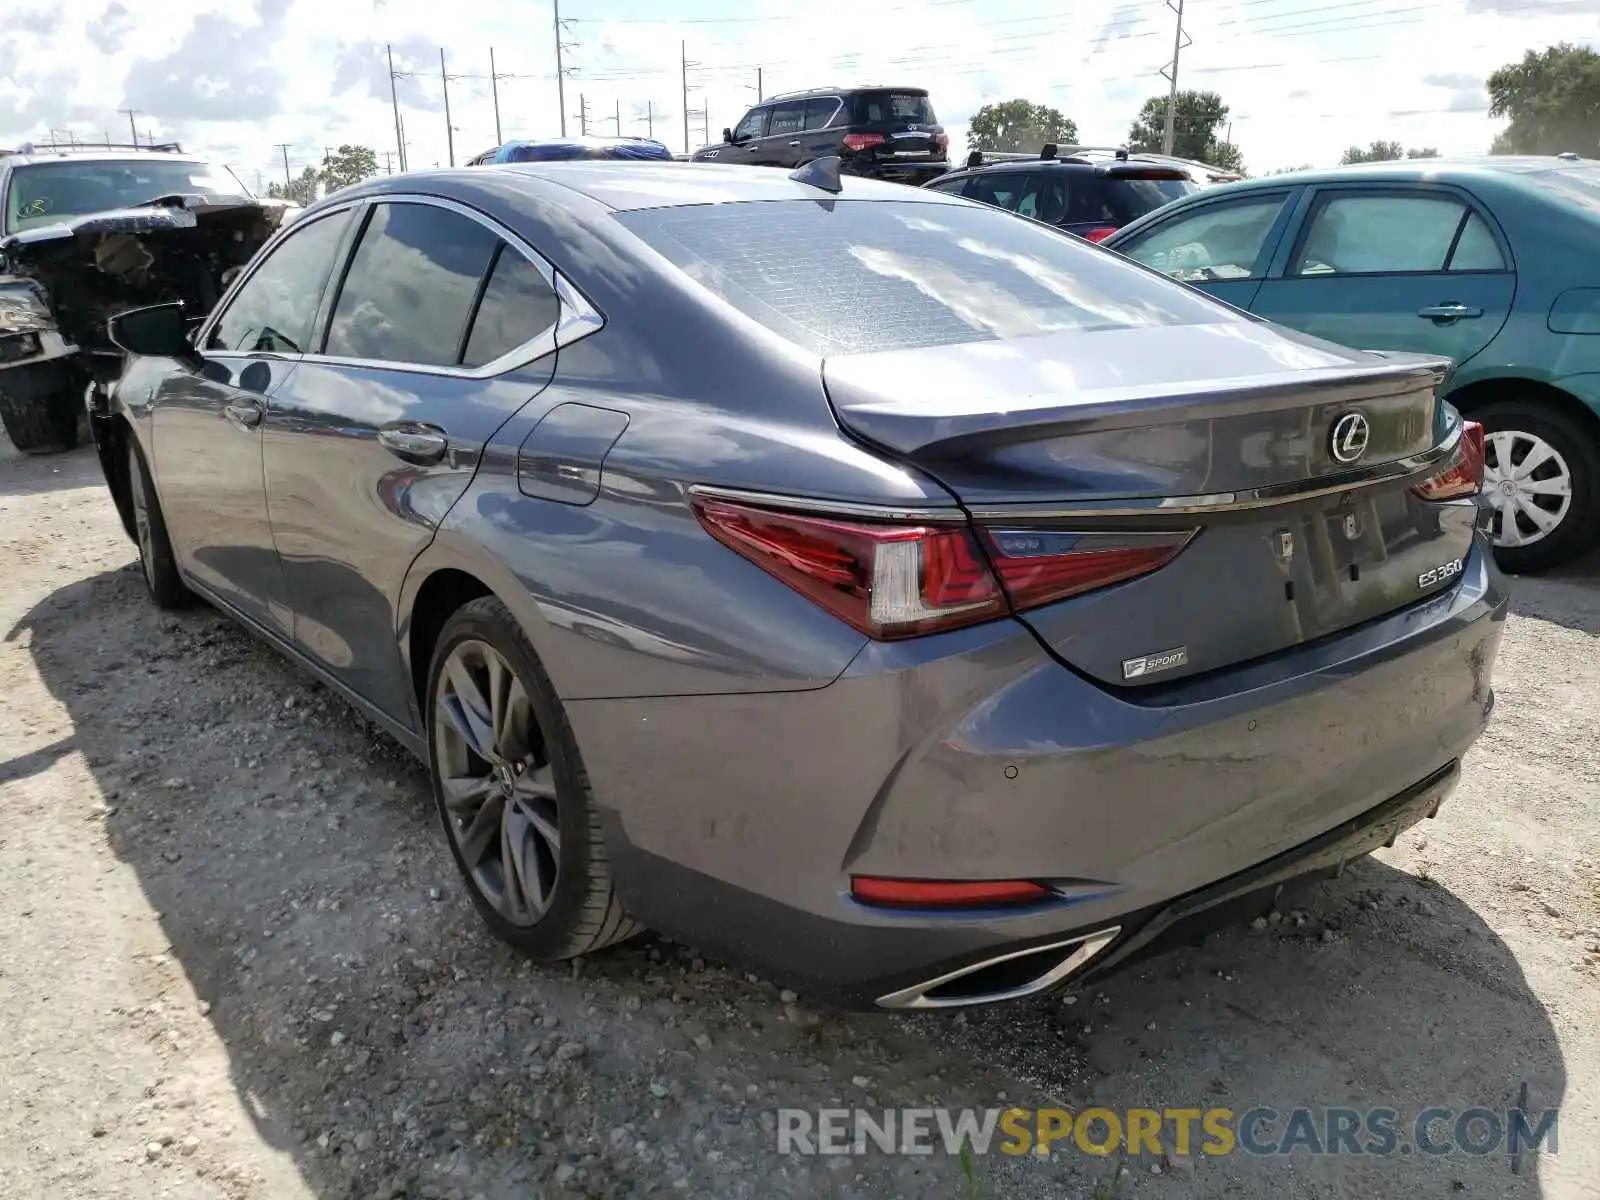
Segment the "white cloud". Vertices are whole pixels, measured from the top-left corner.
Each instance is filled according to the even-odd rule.
[[[393,152],[395,141],[385,44],[393,45],[411,164],[425,167],[448,158],[438,48],[455,78],[449,96],[457,162],[494,143],[488,52],[495,46],[505,137],[547,134],[558,128],[550,10],[545,0],[489,0],[446,7],[435,0],[200,0],[179,8],[116,0],[23,1],[0,23],[0,145],[70,129],[82,137],[127,136],[126,106],[136,107],[139,129],[213,151],[251,181],[283,171],[275,144],[287,141],[293,169],[320,159],[323,147],[354,140]],[[735,122],[755,96],[758,65],[766,93],[869,80],[925,85],[959,149],[966,121],[983,102],[1021,96],[1058,107],[1076,120],[1085,141],[1119,143],[1143,100],[1166,89],[1158,70],[1172,52],[1172,16],[1162,0],[1135,0],[1066,12],[1041,0],[891,0],[875,7],[838,0],[737,5],[731,0],[675,0],[673,21],[643,19],[667,8],[639,0],[569,0],[568,129],[577,132],[580,96],[594,132],[611,132],[619,108],[624,132],[645,132],[647,104],[655,114],[655,134],[677,150],[683,143],[680,44],[688,45],[691,108],[707,110],[712,134]],[[1332,163],[1345,145],[1387,137],[1456,153],[1483,153],[1495,133],[1480,84],[1493,69],[1556,40],[1594,37],[1600,0],[1338,0],[1212,0],[1188,6],[1192,44],[1183,52],[1181,85],[1218,90],[1232,109],[1233,135],[1253,171],[1304,162]]]

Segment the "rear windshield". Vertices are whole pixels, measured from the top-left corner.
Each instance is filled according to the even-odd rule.
[[[1113,177],[1104,180],[1104,200],[1109,217],[1117,224],[1126,224],[1176,199],[1200,190],[1197,185],[1185,178],[1161,178],[1157,179]]]
[[[986,206],[924,202],[785,201],[672,207],[616,213],[615,218],[711,292],[788,340],[821,356],[1013,338],[1054,332],[1243,320],[1231,308],[1061,232]]]
[[[1532,182],[1575,204],[1596,212],[1600,212],[1600,167],[1588,165],[1537,173],[1529,176]]]
[[[150,156],[111,161],[68,159],[15,167],[4,203],[5,230],[9,233],[59,222],[63,219],[139,205],[170,194],[200,195],[208,202],[248,202],[251,194],[226,166]]]
[[[873,91],[859,93],[853,98],[854,122],[862,124],[936,124],[937,119],[927,96],[919,93],[902,91]]]

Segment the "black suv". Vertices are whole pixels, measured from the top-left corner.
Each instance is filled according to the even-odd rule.
[[[970,154],[967,168],[949,173],[928,183],[928,187],[1008,209],[1097,242],[1147,213],[1199,188],[1180,164],[1118,150],[1073,147],[1060,155],[1054,145],[1045,145],[1038,157],[1003,156],[1003,161],[987,162],[980,151]]]
[[[823,88],[771,97],[749,110],[735,128],[723,130],[723,143],[696,151],[690,160],[794,168],[821,157],[840,156],[844,173],[919,185],[948,171],[948,139],[931,106],[926,89],[874,86],[853,88]]]

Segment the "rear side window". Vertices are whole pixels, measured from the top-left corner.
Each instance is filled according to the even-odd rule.
[[[1449,258],[1448,267],[1449,271],[1493,271],[1506,269],[1506,263],[1498,243],[1482,217],[1473,211],[1469,216],[1457,239],[1455,247]]]
[[[1148,231],[1115,247],[1117,251],[1139,262],[1187,282],[1235,280],[1251,278],[1285,200],[1287,193],[1205,206],[1197,210],[1168,220]]]
[[[482,366],[526,343],[555,324],[559,315],[559,299],[540,269],[518,252],[502,243],[473,320],[462,364],[469,367]]]
[[[1323,199],[1314,211],[1288,274],[1302,276],[1392,273],[1442,272],[1469,210],[1459,201],[1449,197],[1376,193],[1364,195],[1335,195]]]
[[[869,124],[916,124],[929,125],[937,123],[934,111],[926,95],[911,92],[891,91],[872,91],[855,94],[852,104],[855,122]]]
[[[802,131],[805,125],[806,102],[800,101],[774,105],[771,110],[769,135],[791,134]]]
[[[321,295],[352,213],[348,209],[295,227],[247,279],[212,328],[206,343],[207,350],[299,354],[306,350]]]
[[[383,203],[375,205],[336,302],[324,350],[327,355],[388,362],[443,366],[456,364],[478,289],[498,244],[497,236],[481,224],[454,211],[425,204]]]
[[[808,131],[827,127],[840,108],[840,103],[835,97],[813,98],[806,103],[805,127]]]
[[[1029,177],[1022,172],[1012,171],[997,171],[978,175],[972,178],[968,197],[1010,211],[1016,211]]]
[[[1052,230],[984,207],[923,202],[829,200],[826,204],[802,201],[683,206],[619,212],[614,217],[709,291],[793,343],[822,356],[1012,338],[1063,331],[1239,321],[1247,318],[1195,291],[1161,280],[1105,252]]]

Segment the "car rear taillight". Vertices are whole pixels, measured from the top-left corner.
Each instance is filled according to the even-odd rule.
[[[948,149],[949,139],[947,134],[941,133],[935,136],[935,144],[940,151]]]
[[[1117,231],[1117,226],[1098,226],[1081,233],[1080,236],[1091,242],[1099,243]]]
[[[982,548],[966,526],[855,522],[775,510],[704,497],[691,500],[698,520],[714,538],[868,636],[878,640],[891,640],[971,625],[1133,578],[1165,565],[1186,545],[1193,532],[1151,534],[1068,534],[1045,531],[984,531]]]
[[[860,151],[884,144],[887,140],[884,135],[876,133],[852,133],[844,135],[843,144],[846,149],[853,151]]]
[[[984,530],[984,535],[996,573],[1016,610],[1026,610],[1145,575],[1174,560],[1195,534],[1192,530],[1146,534],[1087,534],[1032,530]]]
[[[1485,460],[1485,435],[1483,425],[1474,421],[1464,421],[1456,455],[1445,469],[1415,488],[1414,493],[1423,500],[1434,501],[1448,500],[1477,495],[1482,488]]]
[[[851,881],[851,894],[857,901],[877,906],[922,908],[941,907],[979,907],[1003,905],[1036,904],[1052,897],[1051,890],[1033,881],[930,881],[856,876]]]

